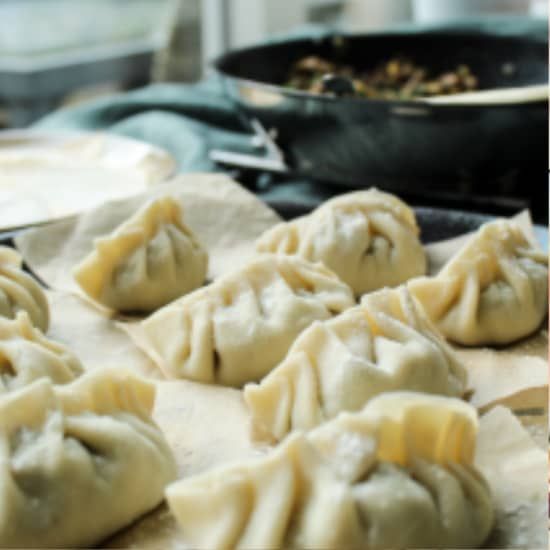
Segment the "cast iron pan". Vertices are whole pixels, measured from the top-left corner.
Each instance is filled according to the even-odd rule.
[[[493,35],[480,31],[442,31],[438,30],[406,35],[399,33],[329,37],[318,39],[299,39],[234,51],[216,60],[215,67],[224,79],[228,94],[234,99],[245,119],[257,118],[267,130],[272,130],[291,172],[297,175],[355,188],[375,185],[395,191],[430,188],[490,195],[510,192],[514,187],[525,193],[525,185],[536,186],[543,202],[547,196],[548,134],[547,130],[548,106],[546,101],[492,105],[438,105],[425,103],[328,97],[289,89],[282,85],[293,62],[306,55],[318,55],[350,64],[359,69],[371,68],[393,56],[403,55],[435,71],[442,71],[466,63],[478,77],[482,88],[505,88],[548,83],[547,42],[537,39]]]

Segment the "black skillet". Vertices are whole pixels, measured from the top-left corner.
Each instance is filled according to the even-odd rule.
[[[292,174],[352,187],[375,185],[397,191],[411,191],[417,188],[469,192],[488,195],[509,192],[514,186],[522,190],[525,184],[536,185],[541,192],[541,201],[547,196],[548,138],[548,102],[541,100],[532,102],[495,105],[443,105],[316,95],[287,88],[282,85],[293,62],[307,55],[317,55],[349,64],[358,69],[369,69],[396,55],[404,55],[438,73],[466,63],[478,77],[482,88],[507,88],[548,82],[547,42],[533,37],[524,38],[493,35],[478,30],[446,31],[439,30],[405,35],[400,33],[334,36],[317,39],[299,39],[230,52],[214,62],[216,69],[224,78],[227,90],[247,120],[255,118],[273,135],[289,170]]]

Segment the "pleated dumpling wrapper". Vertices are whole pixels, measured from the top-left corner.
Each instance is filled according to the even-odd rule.
[[[73,273],[76,281],[86,294],[103,305],[120,312],[151,312],[204,284],[207,272],[208,256],[190,229],[185,225],[181,206],[174,198],[167,196],[150,201],[109,235],[94,240],[94,250],[76,266]]]
[[[16,250],[8,247],[0,246],[0,316],[13,319],[19,311],[26,311],[33,325],[45,332],[49,329],[49,307],[47,299],[43,290],[36,280],[22,270],[22,258]]]
[[[70,384],[54,387],[48,379],[38,380],[25,388],[0,397],[0,547],[46,548],[94,546],[162,502],[165,486],[176,478],[176,466],[170,450],[161,432],[151,419],[155,390],[154,385],[123,370],[100,370],[89,372]]]
[[[168,503],[180,526],[185,540],[193,548],[201,549],[336,548],[375,550],[414,548],[480,548],[492,529],[494,514],[488,484],[473,464],[478,418],[473,407],[457,399],[406,392],[384,394],[372,400],[361,412],[344,413],[309,433],[296,432],[262,457],[218,468],[169,486],[166,492]]]
[[[138,346],[147,353],[169,378],[186,378],[194,381],[240,387],[246,382],[259,380],[282,360],[298,334],[315,320],[327,319],[355,304],[351,290],[330,271],[320,264],[314,264],[296,257],[271,255],[262,255],[241,268],[190,294],[164,307],[131,330],[131,335]]]
[[[403,285],[396,289],[386,289],[366,295],[361,305],[347,311],[330,320],[314,323],[297,338],[284,360],[258,384],[247,384],[244,389],[244,398],[251,414],[254,439],[274,441],[282,439],[288,432],[299,429],[308,430],[344,411],[359,410],[376,395],[389,391],[408,390],[459,397],[467,391],[467,372],[456,355]]]
[[[449,340],[464,345],[474,345],[509,344],[536,331],[548,313],[548,256],[529,242],[521,228],[514,221],[498,220],[482,226],[435,277],[420,278],[409,283],[410,290],[423,305],[427,313]]]
[[[292,221],[279,224],[262,235],[257,242],[257,251],[295,255],[311,261],[321,261],[351,287],[355,294],[359,295],[388,286],[396,286],[413,277],[424,275],[427,267],[425,253],[419,239],[419,230],[414,213],[406,204],[393,195],[371,189],[346,194],[327,201],[310,214]]]
[[[84,370],[78,358],[66,347],[45,337],[40,330],[32,326],[27,312],[20,310],[14,320],[0,318],[0,395],[21,388],[42,377],[46,377],[56,384],[62,384],[70,382],[82,374]]]

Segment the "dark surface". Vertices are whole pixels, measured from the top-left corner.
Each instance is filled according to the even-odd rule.
[[[314,54],[340,59],[358,68],[368,68],[393,55],[402,54],[437,71],[465,62],[479,78],[481,88],[506,87],[548,82],[547,41],[538,36],[513,37],[497,36],[479,31],[460,31],[454,30],[407,34],[350,35],[343,39],[328,36],[310,39],[300,39],[250,48],[230,53],[217,61],[216,67],[225,78],[227,92],[239,107],[245,117],[257,117],[267,129],[272,129],[293,174],[349,187],[377,185],[394,191],[411,192],[447,191],[488,196],[507,195],[532,196],[535,206],[547,197],[546,175],[548,148],[548,102],[493,106],[450,106],[315,95],[274,85],[284,81],[292,62],[305,55]]]

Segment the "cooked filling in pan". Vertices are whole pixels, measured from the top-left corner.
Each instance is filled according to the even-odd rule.
[[[298,60],[291,68],[286,85],[292,88],[318,94],[344,95],[376,99],[397,100],[407,100],[420,97],[455,94],[477,90],[479,83],[477,76],[473,74],[469,66],[462,64],[439,74],[404,57],[394,57],[370,70],[359,70],[349,65],[337,63],[317,56],[307,56]]]

